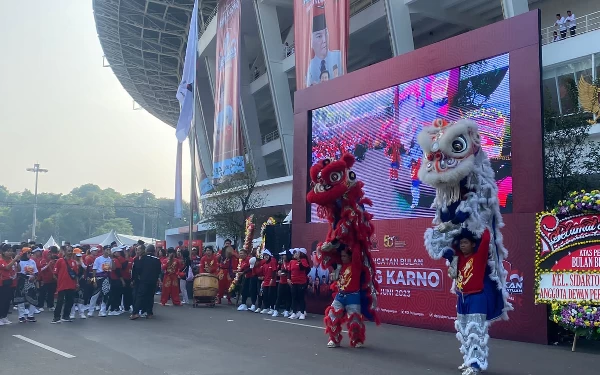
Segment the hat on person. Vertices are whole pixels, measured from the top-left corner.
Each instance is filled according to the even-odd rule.
[[[119,247],[114,247],[111,249],[111,253],[113,254],[117,252],[121,251],[123,250]]]
[[[99,250],[99,248],[95,246],[93,247],[92,248],[91,246],[90,251],[95,251]]]
[[[27,247],[23,247],[21,250],[21,254],[25,254],[30,252],[31,250],[31,248]]]
[[[266,249],[264,250],[263,251],[263,255],[266,255],[264,254],[271,256],[273,256],[271,252],[267,249]]]
[[[307,250],[304,248],[296,248],[298,249],[294,249],[306,255],[307,254]]]
[[[324,5],[315,3],[314,5],[313,12],[313,19],[312,32],[315,32],[324,30],[327,28],[326,21]]]
[[[32,254],[33,253],[40,251],[41,253],[42,249],[38,247],[36,249],[32,250]]]
[[[284,250],[280,252],[279,255],[285,255],[287,251],[285,250]]]
[[[75,248],[73,251],[73,252],[75,255],[76,256],[81,257],[83,254],[82,250],[79,248]]]

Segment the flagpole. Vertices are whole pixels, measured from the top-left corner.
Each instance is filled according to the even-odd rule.
[[[194,213],[195,209],[194,204],[195,199],[194,199],[196,184],[196,173],[195,169],[196,151],[196,143],[195,120],[195,110],[196,106],[195,99],[195,89],[193,89],[192,93],[194,101],[193,108],[192,122],[189,135],[191,141],[190,144],[191,166],[191,176],[190,199],[190,207],[189,228],[188,249],[191,255],[192,247],[193,236],[194,218]]]

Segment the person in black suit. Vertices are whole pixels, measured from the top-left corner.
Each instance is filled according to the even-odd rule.
[[[155,255],[155,248],[153,244],[146,247],[140,244],[141,255],[140,259],[135,261],[132,271],[132,280],[136,287],[136,295],[133,313],[130,317],[131,321],[140,318],[140,312],[148,318],[153,318],[154,295],[161,270],[161,265],[160,261]]]

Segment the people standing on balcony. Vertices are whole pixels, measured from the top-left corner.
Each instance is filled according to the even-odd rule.
[[[556,20],[554,25],[559,27],[560,35],[560,39],[565,39],[567,34],[566,19],[562,17],[560,13],[556,14]]]
[[[574,14],[569,10],[567,12],[567,16],[565,20],[566,22],[566,26],[569,30],[570,32],[570,36],[572,37],[576,35],[576,18]]]
[[[553,37],[552,41],[555,42],[560,41],[560,39],[558,35],[557,31],[554,31],[553,33]]]

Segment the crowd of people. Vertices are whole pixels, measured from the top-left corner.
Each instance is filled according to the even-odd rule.
[[[576,35],[576,18],[574,14],[569,10],[567,12],[567,17],[562,16],[560,13],[556,14],[556,20],[554,26],[559,28],[560,36],[557,31],[553,31],[553,40],[554,42],[562,40],[567,37],[567,32],[569,32],[570,36],[573,37]]]
[[[36,315],[46,310],[53,313],[52,323],[72,322],[78,315],[80,319],[95,317],[118,316],[128,311],[132,320],[143,318],[153,319],[154,295],[160,295],[160,304],[165,306],[170,300],[175,307],[194,302],[193,279],[201,273],[214,275],[218,280],[218,293],[214,302],[218,304],[225,300],[230,304],[234,304],[233,297],[238,299],[238,311],[248,311],[276,316],[282,315],[291,319],[306,319],[305,294],[309,285],[308,275],[311,270],[311,262],[306,249],[292,249],[281,252],[277,258],[268,249],[237,252],[227,239],[220,252],[209,246],[200,255],[198,249],[193,248],[191,253],[181,244],[176,248],[160,248],[140,242],[132,246],[112,244],[104,246],[74,245],[66,244],[60,247],[52,246],[47,249],[33,242],[16,245],[2,244],[0,251],[0,326],[11,324],[7,316],[13,313],[12,305],[17,312],[19,323],[36,322]]]

